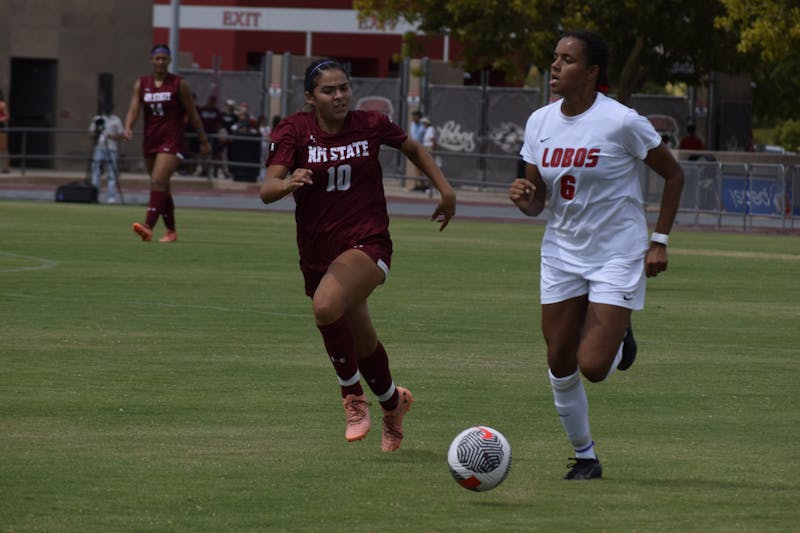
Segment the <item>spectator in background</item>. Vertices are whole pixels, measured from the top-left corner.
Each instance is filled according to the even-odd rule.
[[[248,111],[245,107],[239,107],[237,114],[237,120],[231,127],[231,135],[253,135],[258,133],[258,127],[251,118]]]
[[[199,140],[196,129],[189,120],[187,115],[185,126],[185,131],[186,139],[185,144],[186,150],[184,154],[185,158],[182,163],[179,174],[184,175],[193,175],[198,166],[197,162],[199,151]],[[191,95],[193,105],[199,115],[199,106],[197,106],[197,95],[193,91]]]
[[[237,120],[236,111],[236,103],[233,99],[229,99],[225,101],[225,106],[221,113],[221,126],[225,129],[230,133],[231,128]]]
[[[437,148],[436,137],[436,130],[429,117],[424,117],[420,120],[423,130],[422,139],[421,143],[426,150],[431,155],[438,166],[441,166],[441,162],[438,157],[434,156],[434,152]],[[427,191],[431,187],[425,182],[423,182],[414,187],[414,191]]]
[[[433,156],[433,151],[437,148],[436,137],[436,130],[431,121],[429,117],[425,117],[421,119],[424,130],[422,142],[423,145],[429,153]]]
[[[235,138],[231,138],[227,148],[228,164],[228,169],[233,178],[239,180],[256,181],[259,175],[259,169],[252,165],[263,165],[261,158],[261,144],[258,139],[260,135],[258,122],[250,116],[249,111],[246,105],[242,105],[237,108],[237,120],[231,127],[231,135]]]
[[[236,102],[232,99],[227,99],[223,110],[221,114],[221,128],[219,132],[220,136],[220,154],[222,173],[224,178],[231,178],[232,176],[228,167],[230,138],[228,138],[232,133],[233,126],[237,123]]]
[[[687,135],[680,140],[679,149],[694,150],[704,150],[704,143],[700,137],[696,135],[696,129],[694,124],[688,124],[687,127]]]
[[[258,123],[259,127],[259,132],[261,136],[261,157],[260,159],[261,167],[259,175],[259,181],[263,181],[266,171],[266,167],[264,164],[268,153],[268,149],[271,137],[271,133],[281,120],[281,118],[278,114],[273,116],[270,123],[267,123],[265,115],[260,115]]]
[[[106,202],[110,204],[117,202],[118,153],[117,141],[122,140],[124,132],[122,121],[109,106],[93,117],[89,127],[89,135],[93,142],[93,151],[91,167],[92,171],[92,184],[99,189],[101,184],[101,177],[104,166],[107,177],[107,185]]]
[[[0,131],[0,157],[2,157],[2,173],[10,173],[10,162],[8,154],[7,137],[7,133],[4,131]],[[8,105],[1,90],[0,93],[0,129],[9,127],[10,114]]]
[[[249,119],[253,119],[252,115],[249,108],[249,104],[246,102],[241,102],[237,110],[237,115],[240,119],[243,112],[248,118]]]
[[[420,111],[417,110],[412,112],[411,117],[410,131],[409,132],[413,140],[414,140],[422,144],[425,130],[425,126],[421,123],[422,115]]]
[[[409,128],[409,135],[412,139],[420,144],[423,144],[425,130],[425,126],[422,122],[422,113],[418,110],[416,110],[411,113],[411,122]],[[410,185],[413,190],[425,190],[427,187],[426,180],[420,179],[414,179]],[[409,162],[409,174],[415,178],[422,178],[423,174],[420,169]]]
[[[203,128],[211,141],[212,151],[211,159],[217,161],[221,161],[222,157],[222,146],[220,142],[219,135],[223,125],[222,118],[222,113],[217,106],[217,97],[210,94],[205,105],[199,109],[200,118],[203,124]],[[212,166],[213,168],[213,176],[216,177],[220,164],[217,162],[210,163],[207,159],[203,164],[201,174],[208,177],[212,177]]]

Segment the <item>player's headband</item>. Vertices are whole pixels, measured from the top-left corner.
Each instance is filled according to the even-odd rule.
[[[158,54],[163,54],[169,56],[167,57],[171,57],[171,53],[169,49],[165,47],[162,46],[154,48],[151,52],[151,56]]]
[[[311,88],[310,83],[316,72],[322,67],[326,65],[333,65],[338,63],[336,61],[328,60],[329,61],[324,61],[319,64],[313,68],[306,77],[304,84],[306,91],[311,92]]]

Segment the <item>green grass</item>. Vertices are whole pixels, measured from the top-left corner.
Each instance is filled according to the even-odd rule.
[[[797,531],[800,526],[800,386],[800,238],[779,236],[678,232],[672,236],[670,271],[649,282],[646,309],[634,315],[641,356],[632,370],[588,388],[594,437],[606,470],[603,481],[583,483],[562,482],[570,449],[553,409],[538,321],[538,248],[542,226],[455,221],[441,234],[429,220],[394,219],[392,223],[395,252],[390,279],[369,300],[374,320],[391,359],[395,380],[411,388],[418,402],[407,419],[404,446],[394,454],[381,453],[379,425],[363,442],[346,444],[337,384],[313,321],[297,264],[292,215],[183,209],[178,212],[180,241],[174,245],[137,242],[128,225],[143,215],[143,208],[0,202],[0,531],[436,531]],[[479,494],[463,490],[450,478],[445,461],[447,446],[459,430],[474,424],[489,424],[506,434],[514,453],[511,475],[497,490]]]

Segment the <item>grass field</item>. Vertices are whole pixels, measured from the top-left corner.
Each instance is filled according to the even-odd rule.
[[[144,208],[0,202],[0,528],[4,531],[676,531],[799,531],[800,523],[800,238],[682,231],[672,234],[670,271],[649,283],[646,310],[633,315],[641,353],[634,368],[601,384],[587,384],[594,437],[605,468],[604,479],[580,484],[561,481],[571,452],[552,404],[538,319],[538,248],[542,225],[484,223],[456,220],[441,234],[429,220],[394,219],[392,223],[395,252],[390,279],[369,300],[376,325],[390,356],[396,381],[411,388],[417,401],[407,419],[404,446],[393,455],[380,452],[379,409],[373,401],[373,420],[379,424],[364,441],[346,444],[337,384],[313,321],[297,266],[293,217],[287,214],[182,209],[178,213],[180,241],[173,245],[139,242],[129,230]],[[488,493],[467,492],[450,479],[445,458],[450,441],[463,427],[486,424],[503,432],[513,447],[512,473],[500,487]]]

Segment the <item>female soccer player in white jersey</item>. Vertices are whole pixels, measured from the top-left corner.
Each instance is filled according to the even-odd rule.
[[[678,207],[684,179],[682,170],[646,117],[604,95],[607,86],[608,48],[601,37],[588,31],[565,32],[557,43],[551,69],[551,90],[563,98],[535,111],[528,120],[521,155],[525,163],[525,178],[515,180],[509,188],[509,198],[525,215],[540,215],[549,199],[547,225],[541,246],[541,326],[546,343],[549,373],[556,409],[576,455],[565,478],[579,480],[601,478],[602,470],[590,432],[587,399],[580,373],[591,382],[604,381],[616,368],[627,370],[636,356],[636,346],[630,323],[632,310],[643,309],[646,279],[667,269],[667,241]],[[645,164],[666,180],[659,215],[649,243],[640,180]]]
[[[403,437],[402,421],[413,400],[410,390],[394,385],[386,352],[379,341],[368,310],[367,299],[374,289],[386,280],[391,262],[392,248],[379,154],[382,143],[397,148],[433,182],[441,197],[432,217],[444,228],[455,213],[455,193],[430,155],[382,112],[350,109],[352,94],[349,77],[341,64],[330,58],[310,63],[305,74],[305,97],[312,110],[292,115],[280,122],[272,132],[265,180],[260,192],[260,199],[267,204],[292,193],[296,204],[297,240],[306,293],[311,298],[314,317],[337,375],[346,416],[345,438],[350,442],[364,438],[371,427],[369,407],[359,379],[364,378],[381,405],[383,414],[382,451],[392,452],[398,448]]]

